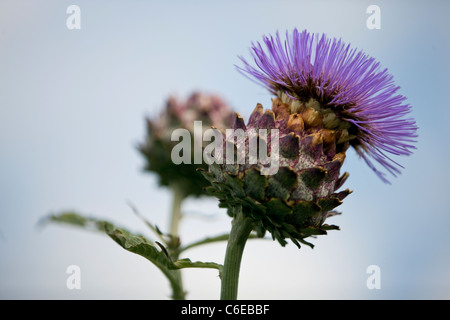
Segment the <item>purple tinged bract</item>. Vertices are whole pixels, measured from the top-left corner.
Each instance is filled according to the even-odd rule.
[[[394,176],[400,173],[401,165],[392,159],[389,155],[401,156],[410,155],[417,137],[417,127],[414,119],[407,116],[412,108],[405,102],[406,98],[398,93],[400,87],[395,85],[392,75],[385,69],[376,60],[339,39],[331,39],[324,35],[320,35],[294,29],[292,33],[286,32],[286,40],[282,41],[277,31],[276,36],[263,37],[264,49],[261,43],[252,43],[251,54],[256,66],[253,66],[240,56],[244,65],[236,68],[245,75],[261,84],[275,95],[288,97],[293,100],[307,101],[312,98],[319,102],[324,109],[332,110],[339,121],[347,123],[352,139],[348,142],[384,182],[389,182],[386,178],[386,174],[378,169],[371,161],[373,159]]]

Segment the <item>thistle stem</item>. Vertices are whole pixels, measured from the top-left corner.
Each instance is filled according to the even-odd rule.
[[[173,197],[172,208],[172,212],[170,220],[170,225],[169,234],[174,237],[178,237],[179,235],[179,224],[182,217],[181,206],[182,203],[185,197],[185,193],[183,191],[178,185],[174,184],[171,186]]]
[[[172,272],[172,276],[170,281],[172,288],[172,299],[175,300],[185,300],[185,292],[183,289],[181,270],[171,270],[168,272]]]
[[[170,254],[172,259],[176,261],[179,257],[179,227],[180,221],[182,217],[181,207],[182,203],[185,198],[185,194],[181,188],[177,184],[172,184],[171,187],[173,197],[172,206],[172,211],[170,219],[170,227],[169,232],[171,239],[168,245]],[[182,277],[181,270],[171,270],[168,272],[172,273],[171,281],[170,281],[172,288],[172,298],[175,300],[185,300],[185,292],[183,289]]]
[[[242,210],[238,210],[232,222],[232,227],[228,241],[222,275],[221,292],[221,300],[236,300],[238,293],[239,275],[242,257],[245,245],[248,238],[253,227],[253,222],[242,214]]]

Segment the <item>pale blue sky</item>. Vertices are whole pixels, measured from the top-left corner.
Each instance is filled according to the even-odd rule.
[[[450,114],[447,104],[450,47],[448,14],[450,5],[445,1],[165,1],[43,1],[5,0],[0,3],[0,250],[0,298],[48,299],[111,298],[166,299],[170,293],[167,282],[155,267],[140,257],[126,252],[105,236],[53,225],[41,230],[36,228],[37,221],[48,213],[64,209],[74,209],[117,222],[133,230],[148,232],[125,203],[130,199],[150,220],[165,228],[171,198],[167,190],[158,188],[154,175],[142,173],[143,160],[134,147],[145,135],[144,116],[157,114],[170,93],[177,93],[182,99],[195,89],[220,94],[246,119],[258,101],[270,108],[270,95],[262,88],[239,74],[233,66],[239,62],[238,55],[248,56],[250,43],[261,39],[262,35],[298,28],[339,37],[371,55],[388,68],[410,104],[419,127],[418,149],[412,157],[398,159],[405,167],[404,173],[389,186],[384,184],[351,152],[344,167],[351,174],[346,186],[354,191],[340,208],[343,214],[332,219],[342,229],[313,240],[317,247],[297,249],[292,245],[282,248],[273,241],[251,241],[246,248],[241,272],[240,298],[245,299],[407,299],[450,298],[450,232],[450,217],[447,203],[450,175],[446,165],[450,156],[448,122]],[[184,209],[192,214],[181,225],[182,236],[188,241],[229,230],[230,220],[213,199],[187,201]],[[219,297],[219,280],[215,271],[185,270],[186,288],[191,299],[214,299]],[[215,244],[189,252],[190,259],[222,262],[225,244]],[[82,275],[82,290],[67,290],[65,269],[72,264],[80,265]],[[381,7],[381,30],[366,29],[367,8],[371,3]],[[72,3],[81,7],[81,30],[68,30],[66,9]],[[378,265],[381,270],[381,290],[369,290],[366,285],[368,265]],[[198,213],[217,215],[213,220],[198,219]]]

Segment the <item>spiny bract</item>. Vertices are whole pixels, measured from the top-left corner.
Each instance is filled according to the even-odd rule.
[[[283,103],[280,98],[274,98],[272,110],[263,111],[262,105],[258,104],[245,125],[243,118],[236,113],[233,128],[234,130],[243,129],[246,133],[246,160],[244,164],[213,163],[203,174],[212,184],[206,190],[220,200],[219,206],[228,208],[228,215],[233,216],[240,210],[253,221],[255,229],[261,237],[267,229],[283,247],[286,243],[286,239],[291,239],[298,247],[301,243],[313,246],[305,238],[315,235],[326,234],[328,230],[339,228],[334,225],[329,225],[324,223],[327,218],[336,214],[334,210],[350,192],[350,190],[338,191],[348,177],[347,172],[340,176],[340,169],[344,161],[347,142],[341,142],[339,130],[324,129],[323,119],[304,113],[291,113],[288,105]],[[263,176],[260,171],[267,166],[260,163],[251,164],[249,157],[249,133],[261,129],[271,130],[277,129],[279,133],[279,168],[276,174]],[[271,133],[266,135],[258,135],[257,139],[263,139],[271,153],[274,142],[270,139]],[[234,139],[225,143],[237,143]]]

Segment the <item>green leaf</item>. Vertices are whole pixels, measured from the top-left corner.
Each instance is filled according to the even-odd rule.
[[[166,249],[164,249],[162,245],[158,243],[162,250],[158,250],[154,244],[149,241],[144,237],[140,235],[135,235],[123,229],[117,228],[110,224],[108,224],[105,229],[107,234],[117,243],[126,250],[139,255],[150,261],[163,271],[166,275],[168,270],[173,270],[185,268],[212,268],[217,269],[221,272],[222,266],[216,263],[210,262],[192,262],[188,259],[183,259],[173,262],[168,254]]]
[[[189,259],[185,258],[186,259],[181,259],[177,261],[170,265],[170,268],[173,269],[194,268],[209,268],[216,269],[219,271],[219,275],[221,275],[223,268],[222,264],[218,264],[213,262],[201,262],[199,261],[193,262]]]
[[[142,235],[132,233],[123,228],[116,227],[111,223],[107,221],[95,218],[83,216],[75,212],[62,212],[64,213],[51,215],[40,222],[53,222],[62,223],[96,231],[101,231],[105,233],[118,244],[127,251],[140,255],[150,261],[156,266],[168,277],[170,281],[176,281],[173,274],[170,273],[170,270],[198,267],[199,268],[214,268],[221,271],[221,266],[212,262],[192,262],[188,259],[184,259],[173,262],[162,244],[157,243],[162,250],[158,249],[156,245]]]
[[[169,257],[164,250],[158,250],[155,245],[148,240],[142,235],[135,235],[123,229],[115,227],[111,224],[106,224],[105,229],[106,233],[117,243],[126,250],[142,256],[152,262],[158,267],[164,271],[169,269],[169,265],[171,262]]]
[[[59,214],[52,214],[45,218],[40,221],[41,225],[51,222],[61,223],[75,226],[84,228],[85,229],[93,231],[104,231],[104,226],[107,221],[91,217],[86,217],[72,211],[66,211]]]

